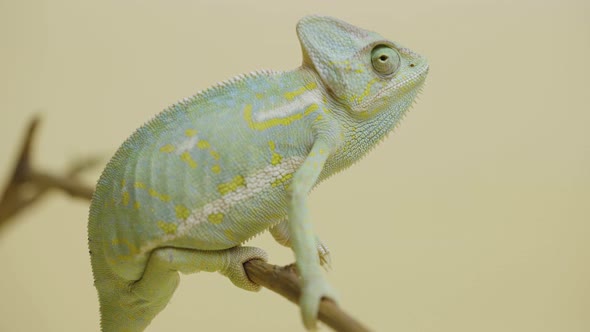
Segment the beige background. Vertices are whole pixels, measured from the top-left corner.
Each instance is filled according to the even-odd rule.
[[[26,123],[35,112],[43,112],[44,120],[36,153],[36,164],[58,172],[76,157],[100,154],[108,157],[135,128],[169,104],[221,80],[259,68],[288,69],[300,64],[300,50],[293,28],[300,17],[312,13],[328,14],[381,33],[429,57],[432,69],[421,99],[394,134],[359,165],[327,182],[312,194],[311,203],[316,229],[333,251],[334,268],[328,277],[341,294],[343,306],[377,331],[590,331],[590,116],[589,111],[590,1],[350,1],[158,1],[0,0],[0,182],[5,182]],[[98,331],[98,309],[86,246],[87,202],[75,201],[57,193],[18,217],[0,235],[0,331]],[[168,308],[154,320],[148,331],[301,331],[297,308],[265,289],[256,295],[235,288],[216,273],[186,276]],[[291,263],[293,255],[264,235],[253,242],[267,249],[274,263]],[[86,178],[93,183],[99,174],[98,169]]]

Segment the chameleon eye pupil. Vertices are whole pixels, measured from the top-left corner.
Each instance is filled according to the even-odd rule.
[[[384,62],[389,58],[385,55],[382,55],[378,58],[383,62]]]

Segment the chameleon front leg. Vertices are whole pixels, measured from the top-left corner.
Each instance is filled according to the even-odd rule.
[[[274,239],[280,244],[287,247],[292,248],[291,239],[291,235],[289,231],[289,224],[287,220],[283,220],[276,225],[270,228],[269,230]],[[331,266],[331,257],[329,249],[316,235],[316,243],[318,255],[319,255],[320,263],[322,266],[329,269]]]
[[[313,233],[309,211],[307,205],[307,196],[318,178],[331,150],[331,146],[325,140],[317,140],[305,161],[295,173],[290,187],[291,201],[288,216],[289,231],[291,238],[292,248],[295,254],[297,267],[302,280],[302,293],[299,301],[303,322],[306,328],[315,330],[320,300],[325,297],[337,301],[336,293],[323,276],[320,265],[320,258],[317,252],[316,235]]]
[[[160,248],[153,251],[141,278],[129,285],[125,291],[120,292],[115,303],[104,303],[102,315],[102,327],[104,332],[124,331],[131,332],[143,331],[151,321],[168,303],[179,283],[179,272],[187,274],[201,271],[218,272],[228,277],[233,284],[241,288],[251,291],[258,291],[261,287],[249,280],[242,264],[252,259],[258,259],[267,260],[267,254],[260,248],[239,246],[230,249],[214,251],[175,248],[173,247]]]

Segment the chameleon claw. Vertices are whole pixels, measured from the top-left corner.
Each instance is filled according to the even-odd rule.
[[[321,266],[327,271],[331,270],[332,268],[332,263],[331,254],[328,247],[327,246],[320,242],[318,245],[318,252]]]

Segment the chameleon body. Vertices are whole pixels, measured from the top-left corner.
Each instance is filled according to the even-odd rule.
[[[247,279],[242,263],[255,258],[267,260],[264,250],[240,245],[258,233],[269,230],[278,242],[293,249],[303,286],[300,304],[304,326],[314,328],[320,299],[324,297],[336,299],[335,292],[324,279],[320,266],[329,262],[328,250],[314,234],[306,202],[308,192],[320,181],[356,162],[392,130],[413,102],[425,79],[429,67],[425,58],[376,34],[330,17],[307,16],[298,23],[297,32],[303,51],[303,65],[297,69],[285,72],[263,71],[240,76],[201,92],[172,106],[141,127],[119,148],[100,178],[91,204],[89,222],[89,243],[95,285],[98,290],[102,331],[142,331],[167,304],[179,282],[179,272],[217,271],[226,276],[236,285],[247,290],[257,290],[259,286]]]

